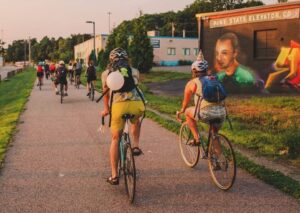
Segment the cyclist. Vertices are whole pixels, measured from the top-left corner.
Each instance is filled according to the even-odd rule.
[[[42,86],[43,84],[43,78],[44,74],[43,67],[41,62],[39,62],[37,66],[37,79],[38,81],[37,86],[39,86],[40,82]]]
[[[44,64],[44,69],[46,77],[47,81],[49,77],[49,65],[47,61],[45,61]]]
[[[79,78],[79,84],[80,82],[80,78],[82,71],[82,64],[80,60],[78,58],[76,61],[75,75],[75,79]]]
[[[118,70],[117,67],[122,64],[128,66],[125,69],[127,75],[129,74],[128,69],[132,70],[131,74],[131,83],[134,85],[133,89],[128,92],[120,92],[114,91],[113,96],[111,91],[104,96],[104,110],[101,112],[101,116],[106,116],[110,113],[109,104],[109,99],[111,102],[111,138],[110,155],[110,159],[112,170],[112,175],[106,181],[112,185],[116,185],[119,184],[119,179],[117,170],[118,160],[119,159],[118,152],[118,148],[119,140],[126,122],[121,118],[125,114],[131,114],[135,116],[131,121],[131,133],[133,137],[133,146],[132,150],[134,155],[139,156],[142,152],[140,148],[139,149],[140,122],[139,118],[144,114],[145,108],[142,97],[140,92],[135,85],[138,81],[139,73],[136,69],[130,69],[129,65],[127,52],[121,48],[116,48],[110,52],[109,58],[110,62],[107,69],[103,72],[101,78],[102,78],[103,92],[109,89],[107,85],[106,80],[109,74],[114,71]]]
[[[71,85],[73,82],[74,73],[72,61],[70,61],[68,65],[68,74]]]
[[[55,77],[54,76],[54,75],[56,68],[55,63],[52,62],[49,67],[50,74],[51,78]],[[54,79],[52,79],[52,80],[53,80]]]
[[[90,86],[92,81],[95,86],[96,76],[96,69],[94,65],[94,61],[92,60],[90,60],[88,64],[88,67],[86,71],[87,83],[87,95],[88,97],[91,91],[91,87]]]
[[[213,119],[218,119],[220,123],[214,123],[213,130],[212,128],[213,133],[218,133],[221,126],[226,117],[226,111],[225,106],[223,101],[216,103],[212,103],[200,98],[203,97],[202,90],[202,84],[199,78],[209,75],[208,66],[208,62],[203,58],[196,61],[192,64],[191,69],[192,75],[192,79],[186,84],[184,92],[184,98],[182,104],[182,108],[176,113],[177,119],[181,121],[180,115],[184,113],[186,118],[187,123],[192,133],[194,139],[190,141],[190,145],[196,146],[200,145],[200,140],[197,128],[197,121],[200,119],[205,122],[208,122]],[[200,101],[199,106],[196,113],[196,106],[187,107],[193,94],[194,98],[195,106],[199,99]],[[215,147],[215,151],[218,156],[222,152],[217,142],[213,141],[214,147]]]
[[[55,78],[56,76],[55,82],[54,80],[56,94],[59,95],[59,90],[58,92],[57,85],[60,84],[64,84],[65,86],[65,91],[64,96],[68,96],[67,92],[68,88],[67,77],[67,69],[66,69],[64,61],[61,60],[59,63],[59,65],[55,72]]]

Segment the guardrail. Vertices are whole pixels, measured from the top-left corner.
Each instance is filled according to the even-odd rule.
[[[17,68],[13,68],[8,70],[1,70],[0,68],[0,82],[6,79],[8,79],[19,73],[23,71],[23,68],[21,68],[15,67]],[[6,67],[2,67],[2,69],[4,68]]]

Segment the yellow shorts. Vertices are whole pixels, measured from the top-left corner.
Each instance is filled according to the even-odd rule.
[[[122,120],[122,116],[125,114],[131,114],[136,116],[132,119],[131,118],[131,123],[135,123],[140,116],[144,113],[145,109],[145,107],[142,101],[122,101],[124,102],[120,102],[114,103],[112,104],[112,108],[111,127],[111,131],[122,131],[125,125],[125,122],[123,118]]]

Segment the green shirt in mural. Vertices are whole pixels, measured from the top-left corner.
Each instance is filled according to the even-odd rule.
[[[255,83],[255,79],[251,72],[247,68],[240,65],[239,65],[236,70],[235,73],[231,76],[227,76],[225,72],[226,71],[219,71],[221,72],[217,73],[218,78],[222,83],[225,77],[230,78],[235,82],[240,85],[252,85]]]

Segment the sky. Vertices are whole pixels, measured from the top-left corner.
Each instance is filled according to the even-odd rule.
[[[10,44],[13,40],[35,38],[40,39],[45,36],[58,38],[59,36],[66,37],[74,34],[93,33],[92,24],[84,23],[87,21],[95,21],[96,25],[96,34],[108,33],[109,29],[109,17],[108,12],[111,12],[110,19],[110,27],[116,26],[124,20],[129,20],[138,17],[140,9],[144,13],[150,14],[171,11],[176,11],[184,9],[187,5],[191,4],[194,0],[0,0],[0,39],[3,39],[6,44]],[[276,3],[278,0],[264,0],[263,2],[266,4]]]

